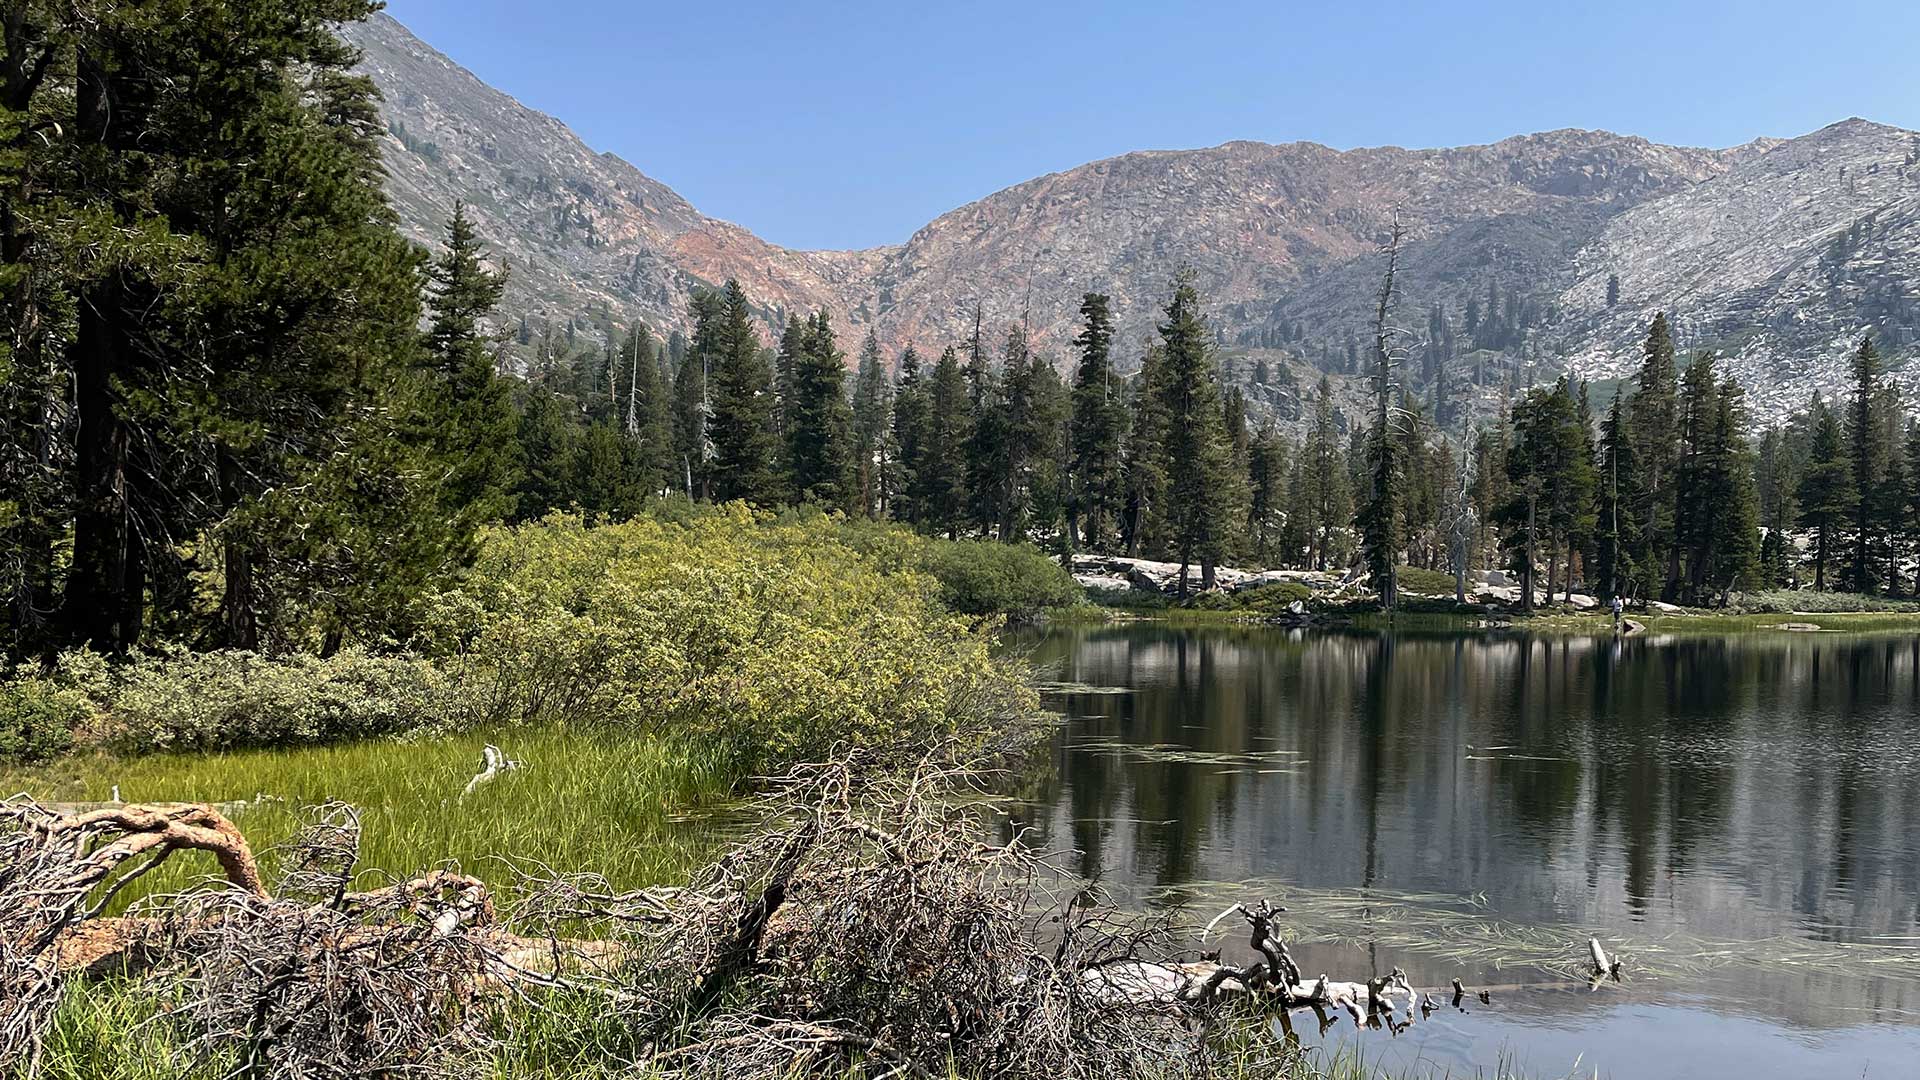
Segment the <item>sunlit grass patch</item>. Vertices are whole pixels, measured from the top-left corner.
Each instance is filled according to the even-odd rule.
[[[716,755],[670,739],[616,730],[550,726],[409,740],[372,740],[316,747],[122,758],[98,752],[71,757],[41,768],[0,770],[0,790],[61,802],[106,801],[115,791],[128,802],[189,801],[219,803],[259,851],[293,836],[305,807],[335,800],[350,803],[363,813],[362,870],[405,875],[450,861],[491,882],[508,880],[508,862],[537,860],[565,870],[589,868],[625,888],[678,879],[713,852],[719,827],[714,814],[726,805],[733,780]],[[212,865],[183,855],[126,892],[131,896],[178,889]],[[462,796],[462,789],[480,768],[483,746],[490,741],[525,764]]]

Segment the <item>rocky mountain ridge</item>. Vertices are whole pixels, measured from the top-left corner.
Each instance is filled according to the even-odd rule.
[[[1870,330],[1900,359],[1920,345],[1914,296],[1920,256],[1920,134],[1852,119],[1793,140],[1761,140],[1726,150],[1671,147],[1605,132],[1566,130],[1518,136],[1485,146],[1421,150],[1236,142],[1199,150],[1136,152],[1035,178],[939,216],[898,245],[861,251],[795,251],[765,242],[742,227],[709,217],[623,159],[593,151],[564,125],[491,88],[383,15],[346,30],[387,99],[389,188],[411,236],[432,244],[455,199],[466,200],[481,232],[513,270],[506,316],[594,332],[642,318],[663,332],[681,326],[692,290],[738,276],[772,327],[794,311],[829,310],[849,351],[869,328],[888,346],[935,351],[966,336],[977,304],[994,332],[1024,322],[1042,348],[1065,354],[1082,291],[1113,295],[1122,352],[1137,356],[1150,335],[1172,273],[1193,268],[1223,344],[1269,347],[1279,357],[1342,374],[1339,343],[1364,330],[1379,275],[1377,252],[1397,213],[1405,227],[1400,321],[1420,340],[1434,316],[1450,338],[1490,290],[1504,296],[1503,333],[1440,358],[1449,365],[1470,348],[1479,397],[1568,369],[1603,379],[1629,370],[1651,313],[1670,310],[1684,346],[1726,349],[1762,415],[1775,417],[1830,381],[1850,342]],[[1426,361],[1421,392],[1437,377]]]

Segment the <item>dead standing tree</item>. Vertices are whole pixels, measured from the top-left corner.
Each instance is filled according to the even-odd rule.
[[[1397,605],[1397,563],[1405,541],[1404,449],[1400,437],[1407,409],[1395,399],[1399,388],[1396,376],[1409,354],[1410,333],[1390,323],[1395,303],[1398,261],[1405,228],[1396,207],[1387,241],[1381,249],[1385,264],[1373,325],[1374,417],[1366,442],[1366,463],[1370,478],[1368,497],[1358,516],[1370,582],[1377,592],[1384,610],[1391,613]]]

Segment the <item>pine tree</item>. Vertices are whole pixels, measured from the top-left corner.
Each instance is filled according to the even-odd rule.
[[[1164,366],[1159,390],[1167,421],[1163,467],[1167,480],[1168,538],[1182,567],[1177,595],[1184,600],[1189,592],[1188,567],[1197,560],[1201,566],[1201,589],[1214,587],[1214,569],[1226,551],[1234,487],[1241,480],[1231,469],[1230,446],[1223,428],[1218,371],[1190,272],[1175,279],[1173,295],[1159,328]]]
[[[711,393],[712,411],[708,426],[713,453],[709,476],[713,497],[719,501],[742,500],[755,505],[770,506],[779,501],[778,462],[780,448],[775,435],[777,404],[774,392],[772,366],[753,325],[750,304],[738,281],[730,279],[722,291],[721,309],[715,333]]]
[[[974,528],[984,536],[993,534],[1004,513],[1006,494],[1005,464],[1007,417],[1001,402],[1002,388],[989,362],[983,340],[982,311],[976,306],[973,331],[969,341],[969,358],[966,371],[969,400],[968,436],[964,451],[965,479],[969,511]]]
[[[1905,451],[1907,421],[1900,407],[1898,390],[1893,385],[1882,385],[1875,412],[1882,429],[1881,439],[1886,450],[1880,478],[1872,493],[1874,525],[1877,531],[1876,543],[1881,581],[1889,592],[1899,593],[1903,585],[1900,565],[1907,551],[1908,530],[1907,509],[1914,478],[1908,473]]]
[[[775,388],[778,405],[776,418],[778,433],[784,445],[791,422],[795,384],[795,377],[805,345],[806,327],[798,316],[790,314],[781,337],[775,361]]]
[[[1920,419],[1909,420],[1906,427],[1903,450],[1907,483],[1901,518],[1902,527],[1900,531],[1905,538],[1908,552],[1920,553]],[[1920,569],[1916,569],[1914,583],[1909,595],[1920,596]]]
[[[998,382],[998,394],[984,406],[989,416],[975,422],[997,436],[983,443],[986,466],[984,470],[992,490],[992,519],[998,522],[1001,542],[1013,542],[1026,536],[1034,511],[1030,473],[1040,436],[1037,430],[1035,402],[1036,363],[1031,355],[1024,327],[1016,325],[1009,330]]]
[[[929,507],[922,476],[929,463],[927,458],[932,402],[930,381],[922,374],[920,360],[910,344],[901,356],[893,397],[893,409],[890,438],[894,449],[894,473],[888,484],[895,493],[895,517],[921,528],[927,527]]]
[[[674,378],[673,432],[676,476],[673,482],[691,499],[709,498],[714,451],[709,424],[712,412],[709,382],[713,359],[721,350],[720,336],[725,304],[721,294],[702,289],[690,299],[689,314],[695,326],[692,341],[683,347]]]
[[[1743,391],[1734,380],[1719,378],[1712,352],[1696,354],[1686,373],[1683,400],[1683,456],[1676,477],[1676,543],[1685,554],[1686,568],[1681,597],[1695,604],[1724,599],[1729,590],[1753,577],[1758,563],[1757,501],[1753,491],[1751,453],[1742,431]]]
[[[1069,517],[1069,476],[1072,464],[1071,442],[1069,436],[1073,405],[1072,392],[1052,364],[1036,355],[1031,365],[1028,437],[1026,441],[1026,482],[1032,527],[1043,529],[1051,536],[1053,548],[1069,561],[1077,539]]]
[[[1374,408],[1365,446],[1367,479],[1366,498],[1357,520],[1370,581],[1386,611],[1393,611],[1397,603],[1397,564],[1405,543],[1405,528],[1403,444],[1396,429],[1397,368],[1400,354],[1389,321],[1395,300],[1396,276],[1402,227],[1396,218],[1384,253],[1386,265],[1376,307],[1372,356]],[[1490,292],[1489,307],[1494,306]]]
[[[672,402],[652,337],[644,323],[636,322],[631,328],[621,351],[625,367],[626,385],[623,401],[623,431],[628,439],[635,485],[652,497],[660,495],[673,487],[675,462],[672,426]]]
[[[1271,421],[1264,423],[1251,441],[1248,456],[1248,497],[1247,528],[1252,554],[1263,567],[1274,565],[1275,544],[1285,520],[1284,510],[1287,494],[1288,461],[1285,444]]]
[[[1126,496],[1123,445],[1126,419],[1121,385],[1114,372],[1111,356],[1112,327],[1108,296],[1087,292],[1081,301],[1082,329],[1075,342],[1081,353],[1075,375],[1072,400],[1071,443],[1072,453],[1070,518],[1079,522],[1085,547],[1099,551],[1108,546],[1110,526],[1118,519]]]
[[[1598,594],[1604,598],[1619,597],[1630,598],[1642,595],[1648,587],[1643,560],[1645,553],[1634,510],[1637,484],[1640,477],[1633,426],[1624,392],[1615,395],[1602,426],[1597,483],[1598,505],[1592,570]]]
[[[1679,581],[1679,551],[1674,539],[1675,495],[1673,485],[1679,455],[1677,366],[1674,346],[1664,313],[1657,313],[1649,329],[1631,405],[1635,459],[1640,472],[1634,488],[1633,525],[1645,547],[1649,574],[1664,566],[1662,596],[1671,601]]]
[[[1339,553],[1335,533],[1347,525],[1351,510],[1350,487],[1347,480],[1350,471],[1342,453],[1330,382],[1323,374],[1316,391],[1313,420],[1300,455],[1289,500],[1293,515],[1301,521],[1300,538],[1305,544],[1306,566],[1320,571],[1338,563]]]
[[[373,89],[332,27],[368,15],[373,5],[345,0],[239,1],[184,15],[121,3],[60,12],[39,3],[11,5],[0,55],[5,179],[0,188],[0,277],[9,356],[0,494],[16,508],[4,522],[11,640],[127,650],[153,625],[238,645],[286,645],[294,634],[404,629],[402,604],[384,619],[363,569],[403,583],[429,583],[459,568],[446,529],[419,508],[437,504],[436,475],[411,421],[420,399],[418,257],[398,235],[380,187],[379,124]],[[397,469],[351,488],[340,462],[359,457]],[[217,621],[198,605],[193,574],[221,580]],[[26,438],[36,475],[14,483]],[[364,542],[379,529],[390,534],[377,549]]]
[[[1795,578],[1792,543],[1787,531],[1795,524],[1796,513],[1793,502],[1796,479],[1793,473],[1795,462],[1786,434],[1779,426],[1765,430],[1759,442],[1755,468],[1756,493],[1759,525],[1765,530],[1762,543],[1760,577],[1767,588],[1789,587]]]
[[[1835,550],[1839,532],[1844,529],[1858,502],[1858,494],[1853,485],[1853,462],[1849,459],[1840,421],[1816,392],[1809,411],[1812,425],[1812,435],[1807,466],[1801,474],[1796,494],[1799,505],[1799,524],[1815,532],[1814,560],[1816,589],[1826,589],[1826,566]]]
[[[851,412],[845,390],[844,355],[838,350],[828,315],[821,311],[809,319],[794,376],[794,399],[788,435],[789,469],[796,501],[831,508],[845,509],[853,492],[851,470],[852,441]]]
[[[1880,392],[1881,371],[1879,357],[1870,337],[1863,338],[1852,359],[1853,394],[1849,402],[1845,430],[1851,470],[1851,489],[1855,495],[1851,505],[1853,517],[1851,553],[1845,580],[1846,589],[1865,594],[1877,593],[1881,579],[1874,551],[1880,502],[1877,498],[1886,467],[1889,450],[1877,408]]]
[[[575,420],[572,405],[552,390],[531,384],[523,389],[516,442],[525,464],[516,493],[516,513],[520,520],[536,520],[552,511],[567,509],[577,504],[575,481],[578,474],[577,452],[582,430]]]
[[[889,439],[892,404],[879,344],[873,330],[869,327],[858,364],[852,402],[853,455],[856,487],[856,509],[859,514],[870,517],[885,515],[889,498],[886,479],[890,466]]]
[[[469,557],[476,525],[505,517],[512,509],[512,490],[520,470],[514,456],[518,424],[508,383],[497,371],[482,321],[493,313],[505,289],[505,275],[485,269],[482,251],[463,204],[456,203],[445,248],[427,269],[427,307],[431,321],[426,337],[429,378],[421,419],[436,456],[447,470],[439,490],[440,511],[453,522],[459,560]]]
[[[628,517],[640,510],[646,493],[637,485],[631,459],[619,432],[608,423],[589,423],[573,435],[566,486],[568,503],[586,514],[616,520]]]
[[[1124,549],[1130,557],[1159,553],[1165,536],[1166,492],[1167,478],[1165,452],[1170,422],[1166,405],[1164,349],[1157,342],[1148,349],[1140,370],[1131,381],[1130,427],[1125,452],[1125,500],[1122,527]]]
[[[952,347],[945,349],[934,368],[929,393],[930,401],[922,464],[915,472],[915,501],[929,530],[955,538],[965,521],[970,500],[967,485],[966,453],[971,439],[971,410],[966,373]]]
[[[1520,582],[1520,610],[1534,610],[1538,543],[1544,530],[1542,503],[1546,502],[1555,439],[1551,392],[1537,389],[1513,407],[1511,422],[1512,437],[1506,453],[1505,470],[1509,483],[1507,501],[1495,509],[1493,521],[1508,528],[1500,541]]]

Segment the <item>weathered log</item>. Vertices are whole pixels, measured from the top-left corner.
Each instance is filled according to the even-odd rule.
[[[1590,937],[1588,944],[1592,965],[1592,976],[1595,982],[1608,977],[1617,982],[1621,981],[1621,962],[1616,958],[1610,958],[1596,937]]]

